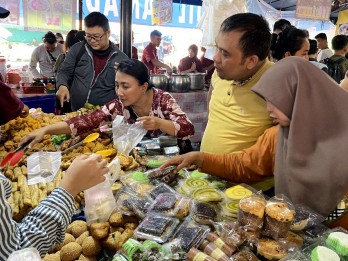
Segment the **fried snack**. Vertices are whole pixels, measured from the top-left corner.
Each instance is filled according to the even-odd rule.
[[[69,233],[65,233],[65,236],[63,242],[55,246],[55,251],[60,251],[62,248],[63,247],[69,243],[74,242],[75,242],[75,238],[70,234]]]
[[[133,158],[124,154],[119,153],[116,157],[118,157],[120,161],[121,168],[123,168],[123,169],[128,167],[128,166],[132,164],[133,160]]]
[[[44,258],[43,257],[43,261],[58,261],[62,260],[60,258],[60,251],[57,252],[53,254],[46,254]]]
[[[15,167],[13,170],[13,177],[18,179],[18,177],[22,175],[22,171],[21,167]]]
[[[18,190],[18,183],[16,182],[12,182],[12,193],[13,193]]]
[[[5,173],[5,176],[11,180],[14,181],[14,173],[13,169],[9,168],[8,168]]]
[[[98,151],[106,149],[106,148],[102,143],[98,142],[96,142],[95,147],[93,149],[93,153],[97,152]]]
[[[25,185],[26,183],[27,185],[26,181],[26,177],[24,175],[20,175],[19,177],[18,175],[18,189],[22,189],[20,188]]]
[[[123,233],[125,229],[122,227],[116,227],[110,226],[110,233],[118,232]]]
[[[78,260],[83,261],[97,261],[97,257],[93,256],[86,256],[82,254],[81,254]]]
[[[135,230],[138,225],[137,223],[126,223],[125,226],[125,228],[131,230]]]
[[[80,255],[82,251],[82,247],[77,243],[76,242],[72,242],[62,247],[62,248],[60,252],[60,257],[62,261],[72,261],[78,258]]]
[[[136,168],[140,166],[138,162],[132,157],[131,156],[132,160],[132,161],[130,165],[126,167],[126,169],[124,170],[128,171]]]
[[[76,242],[82,246],[83,241],[89,236],[89,231],[87,231],[83,233],[76,239]]]
[[[97,239],[102,239],[108,236],[109,232],[109,228],[110,226],[108,222],[102,222],[98,223],[94,223],[90,225],[90,232],[93,237]]]
[[[125,224],[125,220],[123,219],[123,215],[119,212],[115,210],[111,215],[108,221],[110,225],[116,227],[121,226]]]
[[[80,236],[80,235],[86,231],[87,231],[87,225],[85,221],[80,220],[76,220],[69,225],[68,226],[66,230],[66,232],[72,235],[76,238]],[[76,234],[77,236],[73,235]]]
[[[122,236],[121,238],[122,234],[120,232],[116,231],[117,232],[110,233],[108,237],[104,240],[102,241],[102,245],[107,248],[111,250],[116,252],[117,251],[122,247],[123,243],[122,241],[121,243]]]
[[[91,236],[89,236],[83,241],[82,246],[82,253],[86,256],[96,256],[101,250],[101,246],[98,240],[97,240]]]

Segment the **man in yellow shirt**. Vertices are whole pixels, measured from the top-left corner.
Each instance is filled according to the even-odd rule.
[[[214,59],[215,71],[212,77],[209,99],[209,108],[208,123],[202,139],[201,151],[215,153],[227,153],[238,152],[253,145],[261,134],[273,124],[266,109],[266,102],[251,90],[263,74],[272,64],[267,58],[269,54],[271,36],[269,26],[265,19],[258,15],[250,13],[240,13],[232,16],[226,19],[222,24],[216,40],[216,46],[217,50]]]

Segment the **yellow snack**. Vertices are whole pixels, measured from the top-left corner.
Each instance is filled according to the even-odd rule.
[[[232,187],[227,189],[225,192],[226,196],[230,199],[233,200],[239,200],[247,196],[248,196],[252,195],[252,191],[242,186],[238,185]]]

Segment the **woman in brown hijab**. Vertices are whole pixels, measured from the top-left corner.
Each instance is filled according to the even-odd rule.
[[[348,110],[348,94],[323,72],[304,59],[293,57],[288,57],[280,61],[266,72],[252,90],[264,98],[267,102],[267,106],[271,117],[281,125],[278,135],[275,162],[275,186],[276,194],[284,194],[290,198],[293,203],[303,203],[325,216],[329,215],[333,211],[348,189],[348,166],[347,162],[348,142],[348,118],[346,114]]]

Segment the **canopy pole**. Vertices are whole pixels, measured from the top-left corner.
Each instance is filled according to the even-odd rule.
[[[131,58],[132,38],[131,34],[132,16],[132,0],[121,0],[121,7],[120,28],[121,35],[120,44],[120,48],[127,56]]]

